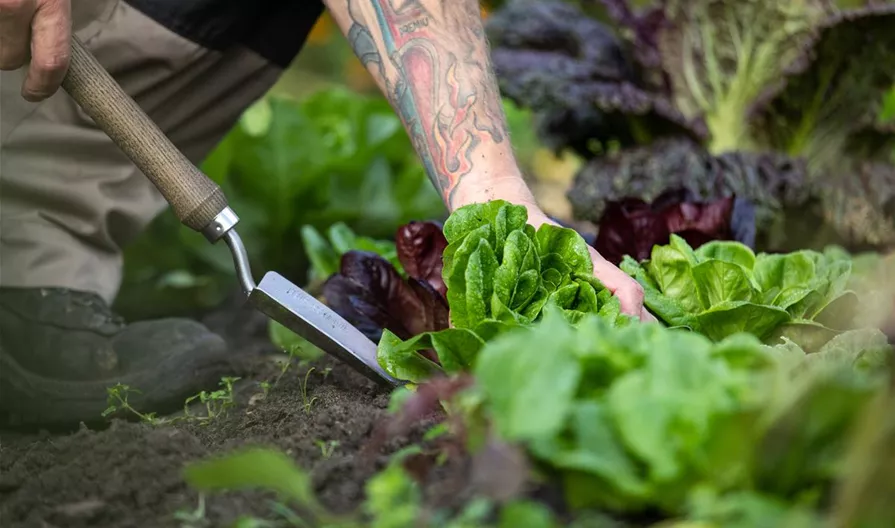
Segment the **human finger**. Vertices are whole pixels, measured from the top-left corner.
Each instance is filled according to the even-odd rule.
[[[634,317],[640,318],[643,310],[643,288],[638,282],[601,256],[595,250],[591,249],[595,276],[619,299],[622,312]]]
[[[36,0],[0,0],[0,70],[15,70],[24,66],[28,59],[28,55],[31,31],[31,20],[35,10]]]
[[[57,91],[65,76],[70,63],[71,49],[71,9],[69,0],[41,0],[38,5],[32,23],[32,48],[31,61],[22,90],[23,97],[27,100],[37,102],[50,96]]]

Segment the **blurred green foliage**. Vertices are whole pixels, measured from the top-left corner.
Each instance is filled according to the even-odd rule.
[[[895,123],[895,87],[886,94],[883,102],[883,106],[881,111],[880,120],[884,123]]]
[[[304,225],[322,230],[340,222],[364,237],[391,238],[397,226],[415,219],[442,218],[448,213],[435,189],[431,186],[401,123],[385,99],[353,93],[346,89],[330,88],[297,101],[272,95],[257,102],[203,163],[202,170],[222,186],[240,220],[238,230],[246,244],[256,277],[273,268],[297,283],[304,283],[308,262],[302,248],[301,231]],[[181,227],[168,210],[151,225],[146,233],[125,252],[125,280],[117,307],[131,318],[190,313],[214,306],[237,287],[229,254],[224,244],[211,245],[199,235]]]
[[[312,226],[307,225],[302,228],[301,234],[304,253],[310,261],[310,266],[308,277],[308,283],[321,283],[334,274],[340,271],[342,255],[350,251],[355,250],[376,253],[389,261],[402,274],[403,268],[398,258],[395,241],[387,239],[380,240],[358,235],[341,221],[329,227],[326,231],[326,236]]]
[[[308,254],[303,247],[312,231],[332,233],[331,226],[338,225],[338,232],[352,232],[365,239],[392,239],[398,226],[413,220],[443,220],[448,213],[439,195],[432,187],[398,117],[383,96],[362,95],[337,85],[297,100],[270,94],[247,110],[239,122],[202,164],[202,170],[221,185],[240,220],[237,228],[247,247],[256,279],[267,270],[276,270],[299,285],[310,279]],[[224,243],[211,245],[200,235],[180,225],[170,211],[165,211],[125,253],[125,278],[116,308],[129,319],[179,315],[196,315],[219,304],[238,288],[230,254]],[[526,165],[537,147],[529,112],[506,103],[512,138],[522,166]]]

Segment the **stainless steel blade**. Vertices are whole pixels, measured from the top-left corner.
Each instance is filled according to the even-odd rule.
[[[248,299],[257,309],[336,358],[348,364],[375,382],[392,387],[402,384],[381,368],[377,360],[377,346],[362,333],[341,317],[312,296],[277,273],[268,271],[259,284],[251,290]]]

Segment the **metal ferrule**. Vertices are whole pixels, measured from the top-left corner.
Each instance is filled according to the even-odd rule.
[[[201,231],[208,241],[212,243],[216,242],[233,228],[239,222],[239,218],[233,210],[228,206],[218,213],[214,219]]]

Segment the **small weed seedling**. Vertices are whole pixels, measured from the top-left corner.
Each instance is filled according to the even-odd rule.
[[[322,457],[325,459],[329,459],[332,455],[336,447],[340,446],[340,442],[336,440],[325,441],[321,440],[315,440],[315,444],[320,448]]]
[[[107,388],[108,398],[108,407],[102,412],[102,416],[106,417],[118,411],[124,411],[132,413],[137,416],[140,420],[151,425],[161,425],[172,422],[170,419],[157,417],[156,413],[141,413],[129,404],[129,394],[140,394],[140,390],[134,389],[127,385],[117,383],[115,386]]]
[[[309,358],[303,344],[293,344],[286,346],[280,346],[287,357],[282,363],[279,373],[273,383],[273,387],[277,385],[282,377],[289,371],[293,364],[297,364],[299,368],[314,358]]]
[[[314,397],[309,400],[307,390],[307,385],[310,374],[315,370],[315,367],[311,367],[307,371],[303,381],[300,382],[300,389],[302,397],[303,405],[306,414],[310,414],[311,407],[317,398]]]
[[[181,522],[181,528],[204,528],[210,524],[206,518],[205,498],[203,494],[200,494],[198,504],[196,510],[190,511],[183,509],[176,511],[173,515],[174,519]]]
[[[184,405],[184,414],[187,419],[194,419],[204,424],[218,416],[234,405],[233,384],[241,378],[225,377],[221,379],[220,384],[222,388],[211,392],[203,391],[196,395],[187,398]],[[188,409],[189,403],[198,400],[206,405],[206,415],[204,416],[191,414]]]

